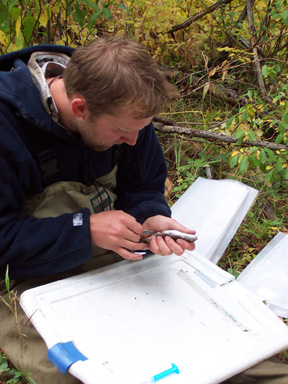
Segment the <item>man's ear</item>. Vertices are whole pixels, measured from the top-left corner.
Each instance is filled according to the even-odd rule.
[[[84,118],[87,114],[88,112],[87,103],[84,97],[80,96],[74,96],[71,102],[72,113],[73,113],[75,117],[80,118]]]

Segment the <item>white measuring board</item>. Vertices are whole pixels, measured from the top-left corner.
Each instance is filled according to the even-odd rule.
[[[175,256],[163,257],[154,255],[135,262],[124,261],[98,270],[25,291],[21,297],[21,305],[46,343],[48,349],[59,343],[71,342],[88,360],[75,362],[68,371],[86,384],[145,384],[150,382],[151,377],[171,367],[171,363],[176,364],[180,372],[169,375],[157,382],[165,384],[218,383],[232,376],[288,347],[288,327],[252,293],[235,281],[232,276],[195,252],[186,252],[182,257]]]
[[[198,238],[196,246],[199,253],[216,264],[221,257],[247,213],[250,207],[253,203],[258,193],[256,189],[234,180],[227,179],[221,180],[214,180],[198,177],[196,180],[172,207],[172,217],[187,227],[196,230]]]
[[[239,276],[237,280],[241,285],[254,292],[263,300],[265,300],[270,309],[279,316],[284,318],[288,318],[288,256],[288,234],[279,232],[252,261]]]

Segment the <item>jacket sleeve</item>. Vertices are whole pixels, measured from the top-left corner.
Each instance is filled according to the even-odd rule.
[[[167,175],[167,168],[162,149],[155,132],[153,124],[152,123],[141,131],[136,145],[132,147],[126,146],[126,150],[122,156],[119,165],[117,176],[117,197],[115,208],[120,209],[134,216],[138,222],[142,223],[149,217],[157,215],[161,215],[169,217],[172,215],[164,196],[165,182]]]
[[[39,175],[39,171],[36,165],[23,149],[23,155],[18,154],[16,162],[14,155],[16,151],[13,145],[17,147],[17,135],[8,145],[4,143],[8,136],[9,124],[5,126],[5,134],[0,135],[1,142],[0,149],[0,265],[0,278],[4,277],[8,264],[9,268],[9,278],[14,279],[23,279],[59,273],[77,267],[92,257],[89,223],[89,212],[87,208],[81,209],[83,220],[83,226],[73,226],[73,214],[65,214],[55,218],[36,219],[30,215],[22,215],[21,213],[26,191],[34,188],[31,184]]]

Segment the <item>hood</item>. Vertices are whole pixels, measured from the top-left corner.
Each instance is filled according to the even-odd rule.
[[[53,123],[51,117],[46,111],[42,103],[38,88],[34,83],[27,65],[32,53],[37,52],[58,52],[71,56],[74,50],[73,48],[50,45],[38,45],[38,46],[26,48],[22,50],[13,52],[0,56],[0,101],[10,105],[26,120],[38,126],[38,128],[50,131],[55,134],[55,127],[52,128]]]
[[[33,52],[57,52],[65,54],[71,56],[75,49],[70,47],[58,45],[41,44],[43,45],[40,45],[29,47],[16,51],[5,54],[0,56],[0,71],[10,71],[13,66],[16,59],[20,59],[25,64],[27,64]]]

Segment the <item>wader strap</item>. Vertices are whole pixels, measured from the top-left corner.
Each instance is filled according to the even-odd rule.
[[[43,181],[45,185],[49,185],[55,183],[60,180],[60,173],[58,167],[58,161],[57,157],[56,152],[54,149],[50,148],[51,149],[43,150],[42,152],[38,153],[38,159],[41,171]]]
[[[41,173],[43,182],[45,186],[56,183],[60,181],[60,174],[58,166],[58,160],[57,155],[55,150],[49,141],[49,138],[42,132],[35,129],[30,137],[32,142],[34,152],[36,155],[36,159],[38,163]]]

